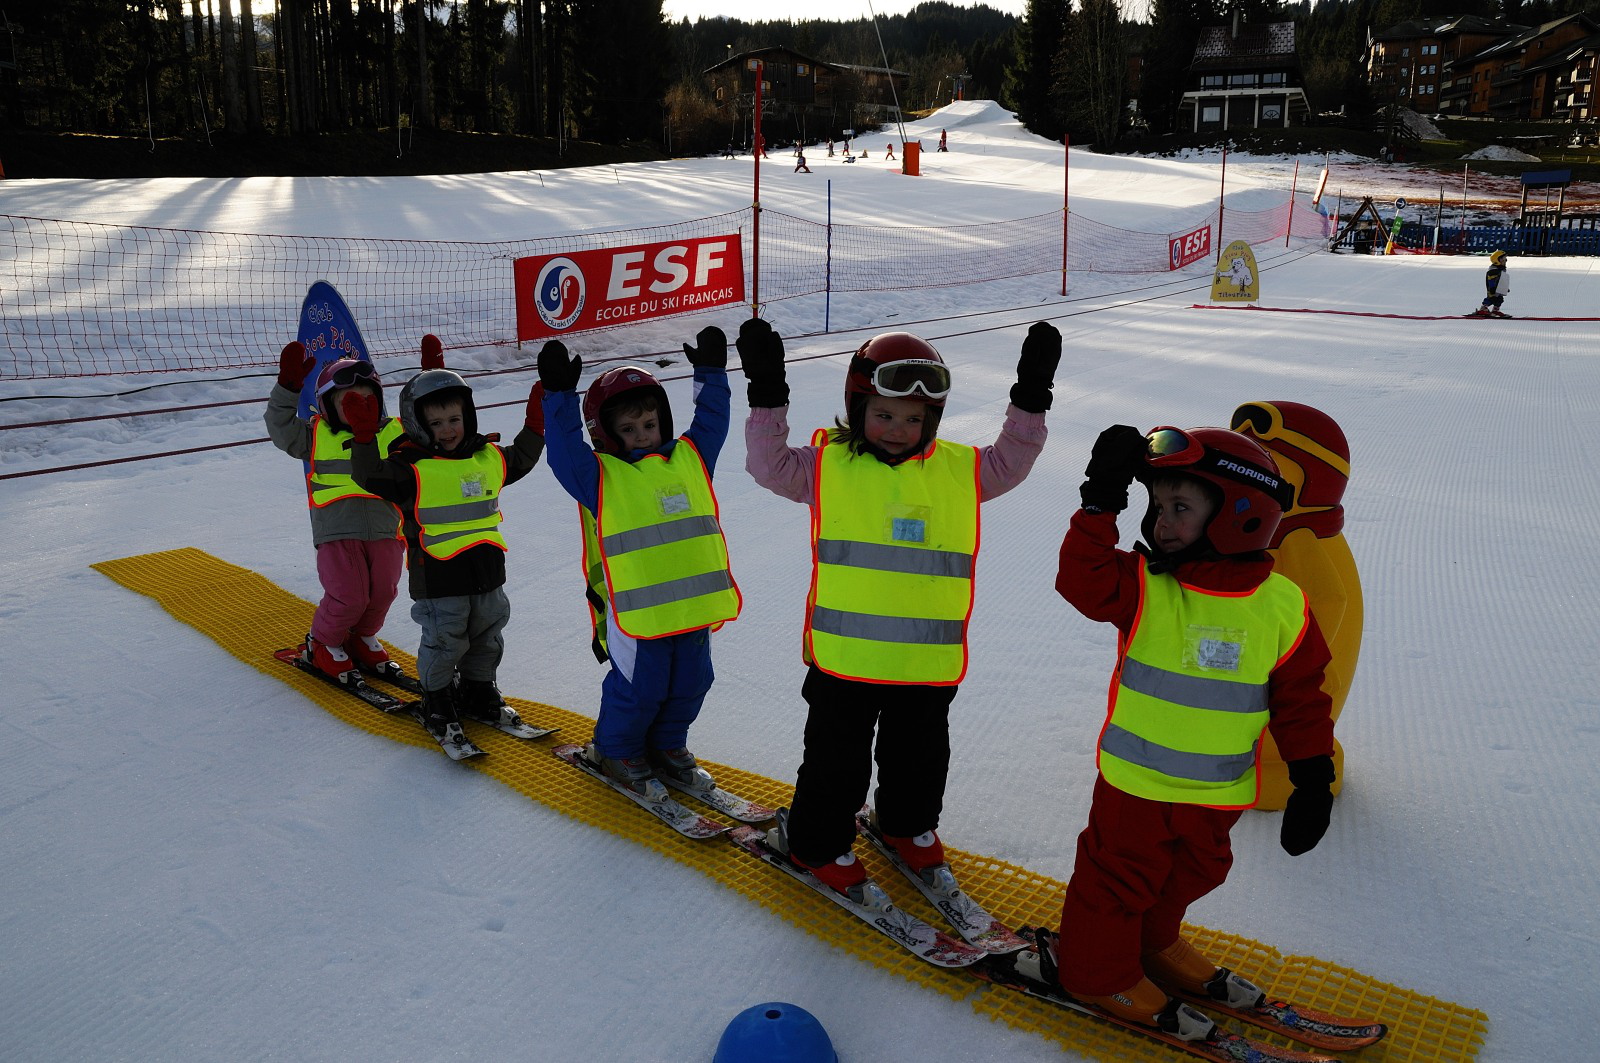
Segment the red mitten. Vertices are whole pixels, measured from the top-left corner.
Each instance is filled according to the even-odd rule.
[[[544,389],[542,381],[534,383],[530,392],[525,414],[525,427],[541,435],[545,433],[545,422],[542,401],[544,397]]]
[[[425,334],[421,342],[421,369],[425,371],[445,368],[445,363],[442,353],[442,344],[436,336],[431,334]]]
[[[315,358],[307,354],[304,345],[298,341],[292,341],[283,348],[280,358],[280,363],[277,381],[279,385],[291,391],[299,391],[303,385],[306,378],[316,363]]]
[[[370,443],[374,441],[381,423],[381,406],[378,397],[364,388],[351,388],[340,398],[339,407],[340,415],[357,443]]]

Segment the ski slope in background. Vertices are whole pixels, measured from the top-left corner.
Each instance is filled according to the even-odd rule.
[[[9,549],[0,565],[4,743],[0,745],[0,1058],[20,1061],[709,1059],[726,1022],[752,1003],[791,1000],[819,1017],[846,1061],[1056,1060],[1058,1049],[838,951],[657,854],[563,817],[432,751],[399,746],[348,727],[87,566],[111,558],[194,545],[315,601],[318,591],[297,463],[265,444],[0,482]],[[833,299],[833,333],[790,340],[793,439],[840,411],[844,356],[873,332],[909,327],[935,342],[956,374],[943,434],[981,445],[997,431],[1026,325],[1052,319],[1066,336],[1048,445],[1027,483],[986,507],[970,672],[951,714],[955,754],[941,833],[952,844],[1065,880],[1088,805],[1114,635],[1084,620],[1053,593],[1056,555],[1092,440],[1106,424],[1222,424],[1242,401],[1288,399],[1319,406],[1343,424],[1353,451],[1346,534],[1361,571],[1367,613],[1361,664],[1339,726],[1349,774],[1324,843],[1297,860],[1278,849],[1276,813],[1245,816],[1232,881],[1193,908],[1191,918],[1489,1013],[1489,1063],[1585,1058],[1600,994],[1585,973],[1596,946],[1592,885],[1600,876],[1600,701],[1593,678],[1600,558],[1592,547],[1600,489],[1600,322],[1405,320],[1201,310],[1205,269],[1177,277],[1073,277],[1065,300],[1053,278]],[[747,206],[749,163],[713,160],[473,177],[4,182],[5,213],[215,230],[464,239],[647,225]],[[809,561],[806,509],[762,490],[745,474],[740,415],[715,478],[745,612],[715,639],[716,682],[691,741],[704,758],[792,780],[804,720],[798,640]],[[809,177],[774,158],[762,181],[764,206],[821,218],[831,178],[835,220],[927,225],[1032,216],[1060,203],[1061,152],[986,104],[956,104],[913,129],[930,147],[947,127],[952,151],[925,155],[920,180],[889,169],[811,156]],[[539,469],[504,496],[512,619],[500,682],[506,692],[593,714],[603,670],[589,656],[573,505]],[[1406,314],[1464,314],[1481,298],[1482,259],[1351,258],[1295,248],[1262,250],[1263,304]],[[0,433],[0,475],[262,437],[260,403]],[[1215,205],[1215,161],[1109,158],[1073,151],[1073,211],[1128,228],[1167,232]],[[270,375],[31,381],[0,385],[1,424],[266,396]],[[1512,260],[1511,313],[1559,317],[1594,313],[1592,260]],[[533,375],[533,351],[446,350],[458,370],[530,367],[473,380],[485,428],[512,433]],[[708,323],[737,330],[736,308],[573,339],[585,359],[661,357]],[[1249,210],[1282,202],[1293,160],[1229,160],[1229,188]],[[775,304],[768,315],[791,338],[821,330],[820,299]],[[659,371],[681,416],[689,407],[688,366],[674,354]],[[381,635],[411,648],[417,639],[402,598]],[[289,320],[261,346],[274,352],[294,334]]]

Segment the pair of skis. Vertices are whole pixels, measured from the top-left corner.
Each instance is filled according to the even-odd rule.
[[[735,829],[728,837],[741,849],[801,881],[925,961],[939,967],[964,970],[987,983],[1015,990],[1089,1017],[1116,1025],[1217,1063],[1334,1063],[1336,1057],[1281,1047],[1228,1030],[1201,1013],[1190,1014],[1191,1024],[1207,1030],[1203,1040],[1186,1039],[1156,1028],[1127,1021],[1067,995],[1058,985],[1043,984],[1017,969],[1020,954],[1037,947],[1030,931],[1014,932],[961,891],[946,866],[920,873],[908,866],[862,810],[856,826],[923,895],[961,937],[956,938],[895,906],[884,890],[869,880],[858,901],[823,884],[811,873],[768,845],[764,833],[749,827]],[[1268,999],[1253,1008],[1233,1008],[1210,999],[1179,994],[1179,998],[1324,1051],[1354,1050],[1378,1042],[1387,1032],[1386,1026],[1298,1008],[1288,1002]]]
[[[484,754],[484,750],[472,743],[458,723],[436,734],[421,710],[422,685],[391,660],[375,668],[353,669],[337,679],[323,672],[305,659],[302,647],[291,647],[275,651],[274,657],[351,695],[378,711],[392,715],[405,711],[417,719],[451,759],[459,761]],[[532,740],[554,733],[558,729],[527,725],[510,706],[503,706],[498,720],[482,722],[516,738]],[[376,679],[412,697],[406,697],[375,686],[367,679]]]
[[[618,792],[686,837],[701,841],[727,833],[730,827],[689,809],[666,793],[669,786],[720,813],[746,824],[764,822],[773,818],[775,810],[720,789],[704,771],[697,774],[705,785],[688,785],[666,774],[657,778],[664,785],[650,793],[641,793],[606,775],[600,766],[590,761],[581,746],[568,744],[555,747],[551,752],[567,763]]]

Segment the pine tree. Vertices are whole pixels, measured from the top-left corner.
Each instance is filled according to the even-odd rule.
[[[1019,121],[1034,134],[1058,140],[1065,131],[1065,125],[1055,108],[1051,88],[1054,75],[1054,61],[1066,36],[1069,7],[1067,0],[1028,0],[1025,14],[1015,33],[1015,51],[1012,62],[1007,69],[1002,101],[1017,113]]]

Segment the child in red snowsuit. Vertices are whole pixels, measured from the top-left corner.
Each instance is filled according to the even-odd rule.
[[[1147,437],[1127,426],[1114,426],[1097,439],[1081,491],[1083,506],[1073,517],[1061,548],[1057,590],[1086,617],[1116,625],[1119,651],[1107,719],[1098,742],[1098,778],[1064,903],[1059,937],[1043,933],[1041,971],[1074,997],[1129,1020],[1200,1038],[1208,1019],[1168,998],[1168,988],[1245,1005],[1256,1003],[1261,990],[1205,958],[1180,933],[1188,906],[1224,882],[1231,865],[1230,829],[1257,798],[1257,762],[1262,729],[1271,729],[1295,787],[1285,811],[1280,841],[1292,856],[1313,849],[1329,825],[1334,775],[1331,700],[1321,687],[1329,652],[1299,587],[1273,570],[1266,548],[1290,498],[1271,456],[1251,438],[1221,428],[1157,429]],[[1118,551],[1117,517],[1134,477],[1146,482],[1151,501],[1141,527],[1148,546]]]

